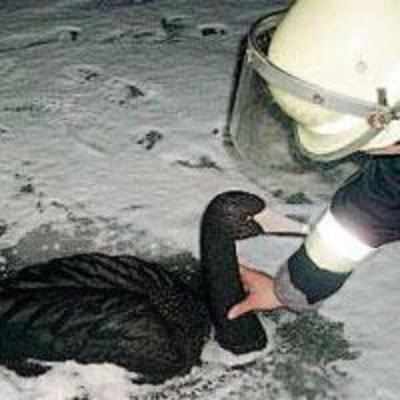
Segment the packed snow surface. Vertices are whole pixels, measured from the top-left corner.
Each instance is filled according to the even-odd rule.
[[[5,0],[0,3],[0,209],[0,268],[3,275],[27,265],[57,256],[95,250],[114,254],[127,253],[154,260],[183,253],[191,253],[198,258],[198,226],[206,203],[219,192],[232,189],[248,190],[261,196],[276,210],[311,221],[326,205],[331,195],[348,174],[348,167],[340,166],[330,170],[310,170],[292,165],[271,152],[271,165],[263,171],[253,169],[240,160],[226,143],[224,131],[239,43],[252,23],[269,10],[273,2],[266,0],[23,0],[17,1]],[[134,384],[135,374],[112,365],[80,365],[73,361],[52,364],[47,372],[37,377],[23,377],[4,367],[0,367],[0,398],[6,400],[65,400],[236,399],[307,399],[347,399],[394,400],[400,391],[399,367],[400,363],[399,273],[400,253],[396,244],[385,249],[354,273],[339,294],[327,301],[317,316],[297,316],[285,312],[262,316],[270,339],[267,351],[243,359],[223,352],[212,339],[204,349],[204,363],[186,376],[171,380],[160,386]],[[239,244],[240,254],[271,274],[300,245],[300,239],[266,236]],[[283,126],[271,124],[270,131],[278,135]]]

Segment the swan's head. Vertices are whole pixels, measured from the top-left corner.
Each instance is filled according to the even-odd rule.
[[[253,194],[242,191],[228,191],[219,194],[210,202],[204,214],[203,223],[208,223],[213,222],[218,224],[218,229],[222,229],[232,235],[234,239],[244,239],[258,235],[263,233],[263,229],[252,217],[265,209],[266,205],[265,201]]]

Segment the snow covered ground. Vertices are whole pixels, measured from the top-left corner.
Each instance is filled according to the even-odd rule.
[[[152,259],[189,252],[198,257],[198,225],[204,206],[216,193],[230,189],[248,190],[261,195],[277,210],[309,219],[315,217],[347,174],[347,166],[320,172],[307,171],[284,163],[277,156],[272,168],[261,173],[240,162],[226,146],[223,134],[239,41],[251,24],[268,10],[271,0],[32,0],[3,0],[0,4],[0,265],[2,273],[56,256],[91,250],[133,254]],[[133,374],[112,365],[79,365],[73,361],[53,365],[47,373],[35,378],[24,378],[0,366],[0,398],[5,400],[216,399],[348,399],[395,400],[399,394],[400,329],[398,288],[400,253],[397,245],[391,245],[355,273],[339,294],[328,301],[317,317],[299,317],[286,313],[263,317],[270,337],[269,349],[249,362],[236,366],[241,360],[219,353],[215,343],[210,342],[204,352],[204,364],[185,377],[174,379],[159,386],[132,384]],[[246,241],[239,246],[242,255],[271,273],[300,243],[298,239],[264,237]],[[270,128],[279,133],[279,125]]]

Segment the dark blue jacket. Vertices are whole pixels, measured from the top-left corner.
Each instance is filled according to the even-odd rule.
[[[393,241],[400,239],[400,156],[375,156],[367,160],[361,169],[343,184],[334,195],[330,206],[330,210],[335,219],[347,230],[367,245],[376,248]],[[288,260],[286,272],[281,272],[278,278],[282,281],[286,273],[286,281],[291,281],[277,284],[281,286],[278,292],[282,300],[290,303],[295,297],[290,291],[297,292],[305,297],[307,303],[311,306],[318,303],[333,294],[344,284],[350,273],[338,273],[319,268],[308,255],[303,244],[298,251]]]

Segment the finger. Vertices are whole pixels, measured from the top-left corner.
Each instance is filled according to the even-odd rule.
[[[253,310],[254,307],[253,307],[251,302],[250,302],[247,297],[244,301],[233,306],[229,311],[227,317],[229,319],[235,319],[244,314],[249,312]]]

